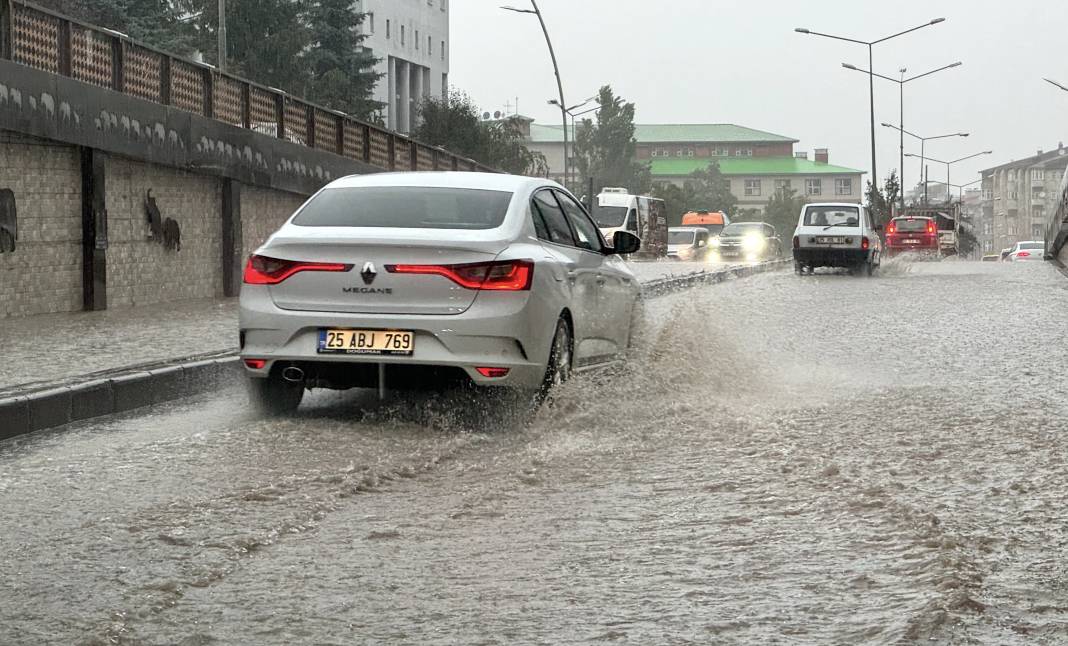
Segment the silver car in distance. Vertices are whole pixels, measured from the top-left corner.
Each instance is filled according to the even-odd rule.
[[[543,395],[551,386],[567,379],[573,370],[617,361],[631,342],[632,322],[638,314],[639,284],[621,255],[636,252],[641,242],[629,232],[617,233],[610,248],[580,203],[562,187],[549,180],[489,173],[420,172],[362,175],[335,180],[307,201],[247,262],[240,297],[240,344],[253,402],[264,412],[278,413],[295,410],[307,388],[433,389],[452,383],[510,387]]]

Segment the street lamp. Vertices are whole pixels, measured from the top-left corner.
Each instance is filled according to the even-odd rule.
[[[949,199],[950,173],[950,165],[984,155],[992,154],[992,150],[988,150],[950,161],[944,161],[933,158],[925,158],[936,163],[945,164],[947,176],[946,180],[947,188],[947,202]],[[919,157],[916,155],[910,153],[905,155],[908,157]],[[926,193],[926,177],[925,179],[925,195]]]
[[[530,0],[533,9],[524,9],[508,6],[501,6],[502,9],[519,13],[534,14],[538,19],[544,35],[553,65],[558,87],[559,97],[559,105],[561,112],[563,126],[564,170],[564,178],[568,178],[569,165],[568,150],[567,114],[564,107],[566,105],[559,68],[552,43],[544,20],[535,0]]]
[[[907,68],[901,68],[899,72],[902,78],[897,79],[860,68],[847,63],[841,63],[844,68],[864,73],[899,84],[899,120],[900,130],[899,137],[900,141],[899,148],[900,159],[899,164],[899,182],[902,188],[905,186],[904,175],[904,148],[903,139],[904,135],[903,110],[903,96],[905,84],[918,79],[949,69],[959,66],[963,63],[959,61],[921,74],[905,78]],[[900,206],[904,208],[904,192],[903,189],[900,193]]]
[[[571,117],[572,152],[577,141],[577,132],[575,129],[575,119],[576,115],[574,111],[585,106],[591,102],[597,100],[598,97],[594,96],[586,99],[579,103],[569,107],[563,107],[559,100],[555,99],[550,99],[547,103],[562,109],[565,114]],[[575,171],[574,166],[571,165],[570,174],[565,174],[565,184],[570,180],[573,184],[574,179],[573,175]],[[580,113],[585,114],[586,112],[598,109],[599,107]],[[568,157],[565,144],[565,157]],[[567,128],[565,115],[565,130]]]
[[[924,198],[925,205],[927,200],[926,191],[926,178],[924,161],[925,144],[927,140],[933,140],[958,136],[961,137],[968,137],[970,133],[953,133],[928,137],[923,137],[907,130],[898,127],[888,123],[882,122],[882,126],[896,130],[913,137],[921,141],[921,181],[923,181],[925,193]],[[915,156],[907,154],[903,156]],[[902,185],[902,190],[905,188]]]
[[[924,24],[872,41],[866,41],[812,31],[806,28],[795,28],[795,32],[808,35],[812,35],[850,42],[867,46],[869,51],[869,70],[873,69],[873,46],[892,39],[932,25],[944,22],[946,18],[936,18]],[[871,149],[872,173],[871,183],[873,187],[877,186],[878,180],[876,161],[875,127],[874,110],[874,75],[869,72],[870,123]]]
[[[1042,79],[1062,90],[1068,91],[1068,87],[1062,84],[1048,78]]]

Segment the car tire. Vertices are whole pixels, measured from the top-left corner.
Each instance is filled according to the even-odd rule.
[[[571,328],[566,318],[560,317],[557,322],[544,378],[537,399],[538,403],[543,402],[553,388],[569,380],[571,375],[573,359],[573,341]]]
[[[279,415],[294,412],[302,401],[304,390],[303,384],[288,382],[277,376],[270,376],[266,378],[249,378],[248,383],[248,391],[251,406],[259,413],[267,415]]]

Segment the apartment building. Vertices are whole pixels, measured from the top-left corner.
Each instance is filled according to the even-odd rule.
[[[389,128],[406,134],[414,128],[419,103],[427,96],[443,96],[448,91],[449,57],[449,0],[356,0],[354,10],[366,13],[363,28],[365,37],[364,46],[380,59],[375,70],[383,74],[373,97],[385,105],[383,120]]]
[[[1057,208],[1060,184],[1068,166],[1068,150],[1060,143],[1057,148],[1048,152],[1038,151],[1036,155],[1013,161],[981,171],[982,189],[980,208],[980,220],[976,223],[977,237],[984,253],[996,253],[1020,240],[1043,240],[1050,216]]]

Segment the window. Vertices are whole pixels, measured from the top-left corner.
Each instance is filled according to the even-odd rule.
[[[783,189],[791,190],[791,180],[787,179],[775,179],[774,182],[774,187],[776,190]]]
[[[1043,239],[1045,234],[1045,227],[1041,224],[1032,224],[1032,238],[1039,240]]]
[[[574,229],[577,236],[577,246],[587,250],[599,252],[603,249],[604,245],[598,229],[582,208],[569,196],[559,191],[554,191],[558,199]]]
[[[721,157],[725,157],[729,156],[729,150],[724,147],[716,147],[712,152],[713,156]]]
[[[735,150],[735,157],[752,157],[753,153],[752,148],[739,148]]]
[[[427,52],[428,56],[433,54],[432,49],[432,37],[428,35],[427,40]]]
[[[761,196],[761,180],[757,179],[746,179],[744,182],[744,195],[748,197],[757,196]]]
[[[301,226],[325,226],[485,230],[498,227],[502,224],[512,198],[512,193],[503,191],[451,188],[403,187],[382,186],[376,187],[342,188],[328,189],[321,192],[299,211],[292,223]]]
[[[389,39],[391,36],[391,22],[388,18],[386,21],[386,39]]]
[[[1036,180],[1040,181],[1044,180],[1044,171],[1041,169],[1032,169],[1031,176],[1032,180]]]
[[[822,194],[822,179],[806,179],[806,195],[813,196],[817,196]]]
[[[535,217],[541,216],[548,241],[553,243],[574,246],[574,238],[568,225],[566,217],[550,190],[546,189],[535,193],[532,202]]]
[[[654,148],[654,149],[651,150],[651,157],[658,157],[658,150]]]
[[[404,46],[405,44],[405,27],[403,24],[400,29],[400,37],[401,45]]]
[[[369,31],[370,35],[375,33],[375,29],[374,12],[368,13],[366,18]]]
[[[842,196],[851,196],[853,192],[852,178],[835,178],[835,195]]]
[[[446,49],[445,42],[443,39],[440,44],[440,50],[441,60],[445,61],[446,55]]]
[[[691,149],[687,149],[687,157],[691,158],[695,156],[695,152],[694,149],[690,148]]]
[[[414,45],[417,52],[420,48],[420,39],[419,30],[415,30],[415,34]]]
[[[680,148],[676,150],[676,157],[682,158],[684,150]]]

